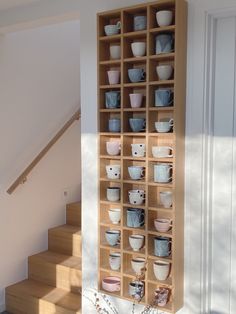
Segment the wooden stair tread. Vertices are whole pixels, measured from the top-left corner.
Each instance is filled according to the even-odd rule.
[[[63,225],[49,229],[49,232],[60,233],[64,233],[76,235],[80,236],[81,235],[81,231],[80,227],[66,224],[64,225]]]
[[[61,307],[75,312],[76,313],[80,313],[81,307],[81,296],[77,294],[72,293],[62,289],[49,286],[37,281],[31,280],[25,280],[13,285],[6,288],[6,294],[15,296],[20,297],[30,296],[38,299],[43,300]]]

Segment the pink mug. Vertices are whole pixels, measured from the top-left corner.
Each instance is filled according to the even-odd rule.
[[[120,80],[120,71],[116,70],[109,70],[111,71],[107,71],[109,84],[112,85],[119,84]]]
[[[119,141],[109,141],[111,142],[106,142],[106,146],[107,154],[113,156],[119,155],[120,154],[121,146]]]
[[[139,93],[135,93],[133,94],[129,94],[131,107],[134,108],[138,108],[142,106],[143,96],[143,94]]]

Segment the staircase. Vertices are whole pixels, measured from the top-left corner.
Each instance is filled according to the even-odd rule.
[[[66,211],[66,224],[55,228],[49,229],[48,234],[48,250],[32,256],[28,257],[28,279],[13,285],[6,288],[6,309],[9,313],[16,314],[81,314],[81,296],[79,292],[81,288],[82,277],[81,270],[81,208],[80,203],[67,204]]]

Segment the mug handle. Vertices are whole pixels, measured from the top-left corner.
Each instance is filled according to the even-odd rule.
[[[169,96],[173,95],[175,93],[172,91],[173,90],[169,91]],[[168,106],[172,105],[173,103],[173,97],[170,102],[169,101]]]
[[[171,169],[172,171],[173,169],[172,165],[171,167],[169,167],[168,171],[170,174]],[[169,181],[170,182],[173,178],[173,176],[170,176]]]
[[[142,77],[140,81],[145,81],[146,76],[146,72],[142,69]]]
[[[141,176],[142,178],[145,177],[145,169],[142,169]]]
[[[121,29],[121,22],[119,20],[116,25],[119,30]]]
[[[145,223],[145,213],[141,213],[141,217],[143,217],[143,220],[139,223],[141,224]]]
[[[167,147],[170,149],[171,153],[171,154],[166,157],[173,157],[173,148],[171,147]]]
[[[143,129],[140,131],[145,131],[146,127],[146,119],[143,124]]]
[[[173,127],[174,125],[174,121],[172,117],[169,121],[170,126]]]

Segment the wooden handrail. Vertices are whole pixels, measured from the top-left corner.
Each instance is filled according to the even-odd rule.
[[[21,174],[8,189],[7,192],[8,194],[12,194],[15,189],[21,184],[26,182],[27,178],[28,175],[39,162],[47,153],[50,149],[59,139],[73,123],[75,121],[80,119],[81,114],[80,113],[80,109],[73,114],[73,115],[58,132],[50,141],[45,147],[34,159],[30,164]]]

